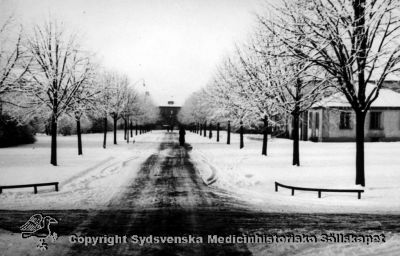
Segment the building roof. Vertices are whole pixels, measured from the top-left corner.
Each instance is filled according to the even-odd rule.
[[[180,99],[177,99],[173,96],[166,98],[166,100],[163,100],[159,106],[160,107],[173,107],[177,108],[182,106],[182,103],[178,100]]]
[[[174,100],[170,100],[158,106],[161,107],[180,107],[182,106],[178,105],[177,104]]]
[[[181,108],[181,106],[173,105],[159,105],[159,108],[169,108],[167,107],[172,108]]]
[[[396,80],[388,81],[386,80],[383,84],[383,88],[387,88],[399,93],[400,93],[400,80]]]
[[[390,89],[381,88],[379,92],[378,98],[371,104],[371,107],[400,107],[400,93],[394,91]],[[327,107],[351,107],[346,98],[342,93],[337,93],[323,99],[312,106],[312,108]],[[375,84],[369,84],[366,89],[366,96],[375,88]]]

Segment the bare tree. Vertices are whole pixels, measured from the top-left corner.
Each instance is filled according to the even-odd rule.
[[[290,51],[295,58],[309,62],[326,70],[335,80],[337,88],[346,98],[355,112],[356,118],[356,183],[365,187],[364,162],[364,125],[366,115],[371,105],[377,98],[386,78],[399,71],[400,53],[399,37],[400,33],[400,3],[396,0],[299,0],[294,3],[287,1],[284,9],[280,10],[280,16],[279,20],[263,22],[268,28],[277,27],[281,33],[277,35]],[[274,33],[278,31],[271,29]]]
[[[28,36],[26,47],[29,54],[33,61],[30,64],[26,77],[27,80],[26,85],[25,92],[32,97],[32,103],[37,106],[43,107],[51,120],[51,158],[50,163],[57,166],[57,122],[59,117],[64,113],[76,98],[77,94],[82,87],[84,79],[74,79],[78,68],[84,77],[90,68],[90,62],[88,56],[81,51],[80,47],[76,41],[76,36],[72,34],[67,33],[65,29],[60,26],[57,21],[50,21],[41,26],[34,26],[32,35]]]
[[[242,94],[246,96],[246,101],[248,101],[255,110],[255,112],[257,119],[262,120],[263,124],[262,128],[263,132],[262,155],[267,155],[268,131],[270,125],[277,125],[278,118],[280,115],[280,109],[276,101],[276,89],[273,85],[271,71],[272,55],[268,53],[274,49],[270,44],[264,42],[269,40],[269,36],[262,35],[264,36],[262,38],[258,37],[252,40],[250,46],[246,46],[244,51],[237,50],[240,61],[242,72],[236,72],[236,75],[239,75],[237,79],[243,82],[239,83],[243,89]]]
[[[253,103],[252,92],[249,88],[251,81],[241,66],[240,61],[236,58],[231,57],[226,59],[224,63],[219,67],[218,72],[212,83],[209,86],[207,91],[209,100],[208,102],[209,106],[213,106],[211,109],[214,115],[224,117],[230,121],[231,119],[233,125],[239,128],[240,132],[240,148],[243,148],[244,144],[243,137],[243,126],[251,127],[260,122],[260,118],[258,114],[258,107]]]
[[[274,89],[275,101],[279,108],[291,116],[292,128],[293,152],[292,165],[300,166],[300,147],[299,143],[300,137],[300,121],[301,115],[310,109],[316,102],[320,100],[324,92],[329,86],[325,79],[322,80],[315,77],[314,74],[318,73],[318,69],[314,69],[303,63],[294,62],[293,59],[277,55],[275,58],[274,63],[270,68],[269,75],[270,82]]]
[[[132,120],[136,122],[136,124],[140,124],[142,126],[148,127],[148,126],[153,124],[158,120],[160,112],[158,107],[155,104],[152,99],[151,95],[147,92],[143,93],[145,94],[137,94],[136,98],[133,105],[132,106],[131,112]]]
[[[96,80],[97,80],[96,83],[99,89],[100,93],[96,95],[96,109],[98,109],[98,112],[94,114],[96,116],[103,119],[104,126],[103,134],[104,132],[103,141],[103,147],[105,150],[107,143],[107,138],[108,122],[107,120],[108,114],[111,108],[111,100],[113,96],[113,91],[111,87],[109,86],[110,82],[108,72],[103,72],[102,75],[98,76]]]
[[[85,69],[81,70],[82,67],[76,67],[77,69],[73,74],[72,79],[74,83],[81,83],[81,87],[78,89],[74,98],[71,102],[66,112],[75,119],[76,125],[78,151],[78,155],[83,155],[81,132],[81,118],[86,114],[95,112],[97,110],[96,105],[97,107],[96,97],[100,92],[98,88],[95,86],[94,79],[94,72],[93,66],[88,65],[83,67]]]
[[[160,113],[159,107],[155,104],[150,94],[146,93],[140,97],[139,96],[139,101],[138,101],[142,108],[146,110],[144,123],[148,125],[149,124],[153,124],[159,119]],[[143,101],[143,103],[141,103],[139,102]]]
[[[200,90],[193,93],[184,103],[178,115],[178,120],[182,123],[189,125],[195,123],[199,124],[203,124],[210,117],[210,113],[209,108],[214,108],[207,103],[213,103],[213,101],[208,101],[207,99],[208,95],[206,94],[205,90]]]
[[[0,115],[2,111],[2,103],[9,103],[13,105],[19,105],[13,101],[9,101],[5,99],[5,95],[19,90],[19,86],[21,81],[29,66],[29,65],[21,66],[21,60],[25,57],[24,52],[22,45],[22,35],[21,30],[16,30],[14,25],[12,15],[5,20],[3,24],[0,24]]]
[[[125,75],[114,72],[107,73],[107,85],[112,92],[112,96],[110,99],[110,103],[108,112],[111,116],[113,120],[114,134],[114,144],[117,144],[117,124],[118,120],[122,115],[127,103],[128,96],[128,90],[129,80],[127,76]]]
[[[129,142],[129,132],[131,128],[131,120],[132,116],[134,113],[138,96],[136,91],[131,87],[128,87],[124,96],[125,100],[124,108],[121,112],[121,116],[124,121],[124,132],[125,132],[124,136],[128,144]]]

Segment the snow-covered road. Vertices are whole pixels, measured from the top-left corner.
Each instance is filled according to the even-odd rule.
[[[267,213],[259,210],[255,207],[232,196],[232,193],[216,186],[207,186],[199,175],[201,171],[193,164],[189,153],[196,144],[179,147],[176,134],[165,134],[158,132],[153,137],[162,135],[156,151],[150,154],[132,178],[121,184],[120,192],[115,194],[105,207],[75,210],[61,209],[23,211],[5,210],[0,211],[0,255],[289,255],[350,255],[394,255],[399,249],[400,215],[344,214]],[[260,235],[269,234],[319,234],[328,233],[384,234],[387,242],[368,245],[361,243],[348,244],[344,243],[279,243],[267,244],[239,243],[235,244],[225,243],[207,243],[207,235],[217,235],[221,237],[251,235],[256,233]],[[129,236],[135,235],[144,236],[199,236],[204,238],[203,243],[195,244],[186,243],[178,244],[159,243],[140,245],[130,242],[112,245],[105,244],[91,245],[74,244],[69,241],[71,235],[84,236]],[[59,223],[53,228],[61,237],[54,243],[50,243],[47,252],[36,251],[34,238],[22,239],[18,229],[33,213],[42,213],[56,218]]]

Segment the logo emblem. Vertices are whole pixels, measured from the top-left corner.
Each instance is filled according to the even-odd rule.
[[[39,238],[37,244],[37,248],[43,251],[48,249],[48,245],[47,240],[51,240],[53,243],[57,240],[58,236],[56,232],[52,232],[50,228],[51,224],[57,224],[58,222],[56,219],[50,216],[42,216],[42,214],[33,214],[30,218],[25,224],[20,227],[22,238],[25,239],[34,236]]]

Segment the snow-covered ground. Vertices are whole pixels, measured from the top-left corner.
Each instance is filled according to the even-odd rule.
[[[291,191],[280,187],[279,192],[274,192],[274,182],[278,181],[284,184],[300,186],[336,188],[359,188],[353,184],[355,177],[354,158],[355,147],[354,143],[323,143],[301,142],[300,146],[301,158],[301,167],[291,167],[292,142],[284,139],[269,139],[268,156],[261,156],[261,135],[245,135],[245,148],[239,149],[237,134],[232,134],[232,144],[227,146],[225,134],[221,132],[221,142],[215,142],[215,134],[212,140],[187,132],[186,140],[193,147],[190,153],[191,159],[206,182],[223,189],[261,210],[274,212],[385,213],[400,213],[400,157],[400,143],[366,143],[366,188],[360,201],[355,193],[323,193],[319,200],[316,192],[306,192],[296,191],[295,196],[291,196]],[[151,155],[158,152],[158,147],[164,136],[163,132],[157,131],[135,137],[135,143],[126,144],[119,133],[119,145],[112,145],[112,133],[108,134],[108,149],[102,149],[102,134],[92,134],[83,136],[84,156],[77,156],[75,136],[59,137],[59,166],[55,167],[49,164],[49,136],[39,136],[36,144],[0,149],[0,185],[55,181],[60,181],[60,191],[55,193],[54,188],[39,188],[39,194],[33,194],[33,188],[4,190],[0,197],[0,209],[28,210],[33,209],[97,209],[106,207],[112,197],[125,188],[135,176],[141,164]],[[275,244],[268,246],[261,244],[248,247],[254,255],[397,255],[400,245],[399,234],[386,232],[388,242],[366,246],[362,244]],[[1,255],[21,255],[30,250],[30,255],[43,255],[39,250],[34,250],[35,244],[33,239],[19,239],[21,235],[0,229],[0,248],[13,248]],[[66,236],[57,241],[60,247],[53,246],[45,253],[55,255],[51,250],[70,246]],[[364,225],[379,225],[379,223],[367,223]],[[168,153],[161,150],[160,154]]]
[[[192,160],[206,182],[225,189],[265,211],[304,212],[331,212],[400,213],[400,157],[400,143],[366,143],[366,186],[361,200],[357,200],[357,193],[322,193],[322,198],[318,198],[317,192],[295,191],[295,196],[291,196],[291,190],[281,188],[275,193],[274,181],[289,185],[309,187],[338,188],[361,188],[354,185],[355,175],[355,143],[322,143],[300,142],[301,167],[291,166],[292,141],[284,139],[269,139],[268,156],[261,156],[261,135],[245,135],[245,148],[239,149],[237,134],[232,134],[232,145],[226,145],[226,134],[221,131],[221,141],[217,143],[214,137],[210,139],[188,132],[186,140],[194,147],[190,152]],[[157,151],[158,146],[164,135],[161,131],[134,136],[135,143],[126,144],[122,138],[122,134],[118,133],[119,145],[112,145],[112,133],[108,134],[107,150],[102,148],[102,134],[83,134],[84,156],[77,156],[76,136],[59,137],[58,157],[59,167],[49,165],[50,137],[39,135],[35,144],[0,149],[0,184],[5,185],[59,181],[61,191],[55,192],[53,187],[39,187],[40,196],[33,194],[33,188],[4,190],[0,197],[0,209],[75,209],[100,208],[106,205],[112,197],[133,179],[140,166],[149,156]]]
[[[220,142],[216,143],[216,131],[211,140],[189,132],[186,139],[193,147],[191,154],[192,160],[205,178],[206,183],[214,181],[213,185],[229,190],[241,198],[257,206],[266,211],[299,212],[315,212],[400,213],[400,142],[384,143],[365,143],[366,186],[361,200],[357,199],[357,193],[322,193],[322,198],[318,198],[318,192],[295,191],[295,196],[291,196],[291,190],[282,188],[275,192],[274,181],[288,185],[318,188],[347,188],[351,189],[362,188],[355,185],[355,143],[326,143],[300,142],[300,155],[301,167],[291,166],[292,156],[292,140],[271,138],[268,144],[268,156],[261,156],[262,137],[258,135],[245,135],[244,148],[240,150],[238,144],[239,134],[231,134],[231,145],[227,145],[225,133],[221,132]]]
[[[114,195],[133,179],[140,166],[148,156],[157,151],[158,146],[163,136],[161,133],[148,133],[130,138],[130,145],[123,140],[123,132],[118,132],[118,145],[113,145],[111,132],[107,134],[107,149],[102,148],[103,134],[83,134],[83,156],[77,156],[76,136],[58,136],[58,166],[50,166],[50,136],[38,135],[36,143],[22,146],[7,148],[0,148],[0,185],[6,185],[51,182],[60,182],[59,192],[54,192],[54,187],[38,187],[40,196],[33,194],[33,188],[13,189],[5,189],[0,196],[0,209],[68,209],[97,208],[105,206]]]

